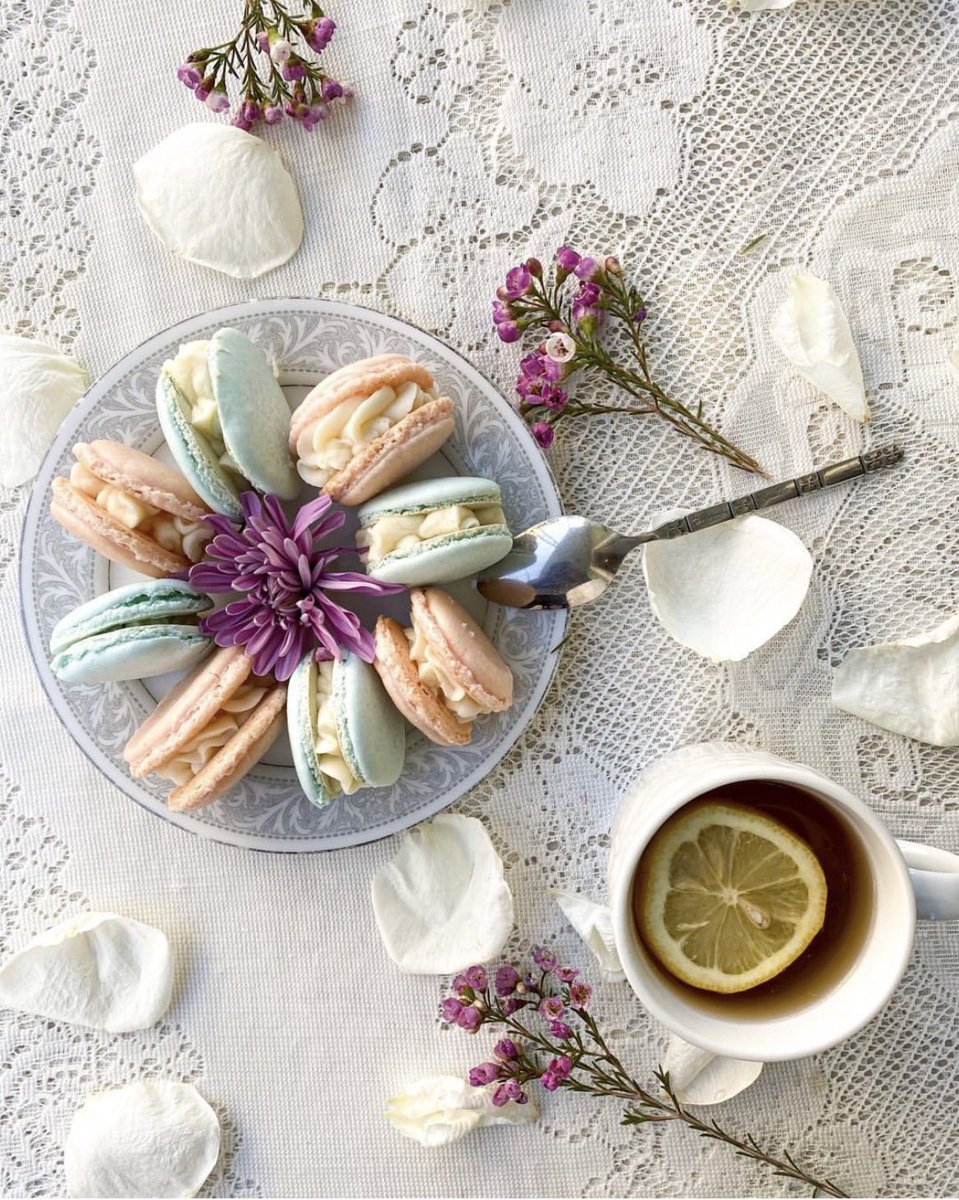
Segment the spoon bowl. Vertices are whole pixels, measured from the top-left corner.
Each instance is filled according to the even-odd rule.
[[[479,577],[478,589],[488,601],[521,609],[569,609],[594,601],[605,591],[614,578],[626,555],[639,545],[696,532],[752,512],[759,511],[791,499],[843,483],[899,463],[905,455],[898,445],[889,445],[771,486],[731,501],[725,501],[668,522],[635,537],[624,536],[582,516],[563,516],[539,523],[516,536],[508,554]]]

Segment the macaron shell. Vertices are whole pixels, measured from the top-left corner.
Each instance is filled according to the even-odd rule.
[[[438,660],[454,679],[462,685],[471,697],[492,711],[503,711],[511,706],[513,697],[513,677],[510,669],[482,629],[464,608],[448,593],[437,587],[411,592],[411,617],[414,628],[422,633]]]
[[[381,616],[377,621],[375,632],[376,657],[374,665],[394,705],[413,726],[438,745],[466,745],[471,739],[472,723],[461,723],[419,679],[417,669],[410,657],[410,647],[403,627],[394,619]]]
[[[127,527],[94,503],[92,499],[73,487],[66,478],[58,477],[51,483],[53,495],[50,507],[50,514],[69,532],[109,560],[146,575],[157,578],[186,571],[192,565],[186,557],[164,548],[152,538]]]
[[[383,515],[412,515],[450,506],[499,506],[502,502],[501,490],[496,482],[483,477],[461,476],[448,476],[441,478],[424,480],[402,485],[380,495],[362,506],[358,514],[361,524],[366,527]]]
[[[313,710],[313,698],[315,694],[317,666],[312,650],[300,662],[288,682],[287,697],[287,724],[294,765],[300,785],[308,801],[318,808],[325,808],[333,799],[325,786],[314,747]]]
[[[300,434],[311,422],[327,413],[344,401],[357,396],[368,396],[382,386],[397,387],[407,382],[415,381],[422,390],[428,391],[435,386],[435,380],[427,367],[399,354],[385,354],[354,362],[336,370],[314,387],[291,415],[289,447],[294,454]]]
[[[211,599],[180,580],[159,579],[124,586],[98,596],[73,610],[58,622],[51,633],[50,648],[52,654],[58,654],[82,639],[114,629],[177,616],[196,615],[212,607]]]
[[[330,478],[323,489],[335,501],[347,506],[358,505],[370,499],[408,474],[438,451],[454,430],[453,401],[447,397],[440,397],[417,408],[363,448],[345,467]]]
[[[206,503],[212,510],[239,520],[244,516],[239,501],[239,490],[233,479],[220,464],[209,443],[190,423],[191,406],[169,375],[161,371],[156,390],[157,413],[163,434],[171,453],[183,473]]]
[[[377,563],[367,563],[367,575],[384,582],[399,583],[414,586],[451,582],[472,576],[502,559],[512,549],[513,539],[505,525],[497,525],[467,529],[436,538],[387,555]]]
[[[174,789],[168,797],[168,806],[174,811],[187,812],[209,805],[222,796],[256,764],[277,738],[285,723],[284,710],[286,699],[286,685],[277,683],[261,700],[253,712],[234,735],[189,782]]]
[[[123,751],[134,778],[141,778],[169,760],[210,722],[223,705],[243,684],[252,672],[252,661],[242,647],[221,648],[174,687],[132,736]]]
[[[78,443],[73,448],[74,457],[106,483],[114,485],[162,511],[191,520],[199,520],[210,511],[183,474],[137,449],[112,441],[102,439],[87,443]]]
[[[50,665],[59,679],[70,684],[89,684],[145,678],[191,667],[207,656],[213,648],[213,640],[199,633],[197,626],[156,624],[111,630],[88,637],[56,655]]]
[[[401,775],[405,758],[405,725],[401,714],[390,699],[375,668],[355,654],[349,654],[333,668],[332,691],[334,711],[342,752],[353,773],[365,786],[386,787],[395,783]]]
[[[217,332],[209,344],[208,355],[209,370],[221,428],[227,450],[247,479],[259,490],[277,495],[284,500],[295,500],[299,494],[301,483],[288,447],[291,415],[288,403],[264,352],[238,330],[226,328]]]

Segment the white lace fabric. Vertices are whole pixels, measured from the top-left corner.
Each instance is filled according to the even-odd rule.
[[[830,707],[830,672],[851,648],[931,628],[959,607],[959,566],[953,537],[959,511],[959,391],[945,364],[957,332],[959,10],[953,0],[800,0],[790,9],[747,16],[717,0],[511,0],[388,0],[367,7],[338,0],[330,67],[356,87],[357,100],[310,136],[287,124],[268,133],[298,180],[308,222],[304,247],[287,266],[247,284],[172,259],[148,231],[133,206],[131,162],[177,125],[212,118],[174,78],[185,52],[230,33],[239,3],[171,1],[159,16],[105,0],[0,2],[0,152],[7,201],[0,217],[0,326],[57,342],[96,374],[151,333],[188,315],[254,296],[327,296],[381,308],[440,334],[509,392],[520,353],[492,339],[488,303],[507,266],[532,252],[546,258],[559,243],[618,255],[648,296],[652,363],[665,387],[708,414],[780,478],[897,438],[908,457],[896,473],[777,510],[815,555],[814,585],[796,621],[743,664],[712,665],[672,642],[650,614],[637,561],[596,606],[576,615],[554,687],[530,731],[459,809],[484,820],[505,861],[518,916],[511,954],[546,940],[584,968],[590,961],[546,891],[561,886],[602,898],[609,827],[619,793],[643,766],[683,742],[728,737],[816,766],[867,800],[897,835],[959,851],[959,757],[870,727]],[[428,1152],[397,1137],[382,1117],[386,1098],[417,1075],[465,1068],[486,1056],[492,1039],[444,1029],[436,1018],[441,982],[398,975],[378,942],[366,882],[396,848],[392,841],[323,856],[254,854],[189,836],[137,808],[95,771],[63,732],[36,679],[20,629],[16,559],[27,488],[0,496],[0,624],[5,682],[0,699],[0,956],[60,918],[88,907],[116,910],[165,929],[181,964],[168,1020],[148,1033],[112,1036],[0,1011],[0,1194],[62,1195],[62,1141],[86,1093],[144,1075],[192,1080],[222,1115],[229,1143],[208,1195],[794,1195],[794,1187],[679,1128],[622,1128],[618,1104],[555,1093],[536,1126],[484,1131],[449,1151]],[[921,926],[907,979],[884,1013],[845,1045],[816,1059],[775,1066],[715,1116],[861,1194],[949,1195],[959,1190],[959,942],[954,926]],[[567,507],[632,531],[659,508],[700,506],[752,483],[650,419],[611,418],[561,432],[552,459]],[[829,277],[844,301],[860,350],[874,422],[861,428],[792,374],[765,332],[794,267]],[[649,1078],[666,1040],[621,984],[598,986],[595,1006],[639,1078]]]

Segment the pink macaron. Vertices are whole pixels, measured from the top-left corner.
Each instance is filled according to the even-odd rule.
[[[442,745],[462,745],[470,742],[475,718],[510,708],[513,697],[513,679],[510,669],[479,625],[453,597],[438,587],[411,591],[411,627],[406,629],[392,618],[380,617],[375,628],[376,667],[393,702],[409,721],[432,741]]]
[[[167,801],[175,811],[190,811],[213,803],[257,763],[285,726],[286,685],[252,675],[252,660],[242,647],[221,648],[186,676],[162,701],[130,739],[123,752],[135,779],[154,773],[176,784]]]
[[[58,477],[52,483],[51,515],[67,530],[107,558],[143,574],[157,578],[186,571],[200,557],[214,530],[203,520],[210,511],[181,473],[138,450],[113,441],[99,440],[78,444],[72,449],[76,461],[68,478]]]
[[[315,387],[293,413],[289,442],[301,477],[344,505],[359,505],[397,482],[433,455],[453,432],[453,399],[440,395],[430,369],[400,354],[385,354],[353,363],[337,370]]]

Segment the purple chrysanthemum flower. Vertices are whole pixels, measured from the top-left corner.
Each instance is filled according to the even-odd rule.
[[[375,658],[373,636],[361,626],[358,616],[339,605],[336,593],[360,593],[381,596],[404,590],[399,585],[385,584],[360,573],[331,570],[337,559],[356,550],[351,546],[320,547],[319,541],[342,526],[346,516],[340,511],[330,512],[331,498],[322,495],[302,507],[291,523],[276,496],[246,492],[239,498],[246,521],[240,529],[226,516],[215,514],[205,519],[217,532],[206,548],[208,558],[189,569],[189,581],[200,590],[213,594],[239,592],[242,596],[202,620],[200,628],[220,646],[243,646],[251,656],[255,675],[273,674],[280,682],[290,678],[298,662],[312,649],[318,660],[341,659],[350,650],[369,663]]]

